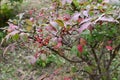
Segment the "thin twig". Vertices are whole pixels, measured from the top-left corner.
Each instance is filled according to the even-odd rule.
[[[101,74],[100,62],[99,61],[94,49],[92,46],[93,45],[90,45],[91,49],[92,52],[96,63],[100,74]]]
[[[114,50],[111,56],[110,55],[110,59],[106,68],[106,70],[109,70],[111,64],[113,60],[118,52],[120,48],[120,43]]]

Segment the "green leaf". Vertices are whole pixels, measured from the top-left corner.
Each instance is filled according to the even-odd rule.
[[[58,65],[59,66],[63,64],[61,63],[65,63],[65,60],[56,55],[52,54],[50,55],[49,55],[46,61],[46,63],[51,63],[52,62]]]
[[[0,32],[0,39],[4,37],[4,33],[2,32]]]
[[[34,24],[28,19],[25,20],[25,21],[27,24],[28,25],[32,26]]]
[[[116,78],[112,78],[112,80],[119,80]]]
[[[19,40],[19,34],[14,34],[16,35],[12,36],[12,39],[15,41]]]
[[[89,2],[92,2],[94,0],[89,0]]]
[[[83,31],[81,34],[84,35],[89,35],[90,33],[90,31],[88,30]]]
[[[73,0],[73,3],[77,9],[79,7],[79,3],[78,0]]]
[[[76,72],[77,70],[78,69],[74,66],[72,66],[72,72]]]
[[[36,63],[38,65],[42,67],[46,67],[47,65],[46,61],[44,61],[40,59],[38,59]]]
[[[28,39],[28,35],[24,35],[21,37],[24,42],[26,42]]]
[[[71,54],[76,54],[77,52],[77,47],[75,46],[73,46],[71,50]]]
[[[3,52],[2,48],[1,50],[0,48],[0,54],[4,53]],[[0,63],[0,65],[1,65],[1,64]]]
[[[46,67],[46,63],[44,61],[42,64],[42,67]]]
[[[58,25],[62,27],[64,27],[64,22],[62,20],[58,19],[54,21],[57,22]]]
[[[90,73],[92,73],[92,70],[90,66],[86,66],[84,67],[85,71],[86,71]]]
[[[32,26],[26,26],[26,30],[29,32],[33,29]]]
[[[77,46],[73,46],[71,50],[71,54],[74,54],[78,56],[79,58],[81,56],[79,52],[78,51]]]
[[[100,3],[104,0],[98,0],[99,4]]]
[[[87,57],[88,53],[89,54],[86,50],[85,52],[84,50],[83,55]]]

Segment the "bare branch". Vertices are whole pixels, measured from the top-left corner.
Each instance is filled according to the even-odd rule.
[[[94,46],[93,48],[91,44],[90,46],[91,50],[93,55],[98,68],[100,75],[101,73],[100,63],[94,49]]]
[[[110,59],[106,68],[106,70],[109,70],[111,64],[113,59],[114,59],[120,48],[120,44],[116,47],[115,48],[111,56],[110,55]]]

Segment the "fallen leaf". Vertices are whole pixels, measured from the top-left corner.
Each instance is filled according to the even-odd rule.
[[[60,43],[59,41],[56,46],[53,48],[57,49],[61,47],[62,45],[61,41]]]

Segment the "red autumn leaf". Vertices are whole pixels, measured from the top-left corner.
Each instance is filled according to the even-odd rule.
[[[60,42],[62,41],[62,40],[61,36],[60,38],[57,39],[59,43]]]
[[[77,22],[80,23],[83,21],[83,18],[78,18]]]
[[[91,33],[94,28],[91,24],[88,28],[88,29]]]
[[[34,56],[36,59],[40,56],[40,53],[35,53]]]
[[[44,16],[44,9],[43,9],[39,12],[38,16],[40,17]]]
[[[64,21],[66,21],[70,20],[70,15],[69,14],[65,14],[63,17]]]
[[[36,30],[39,32],[40,32],[44,31],[41,29]]]
[[[62,38],[57,38],[57,42],[58,42],[56,46],[54,48],[58,49],[59,48],[62,46]]]
[[[113,47],[109,46],[106,46],[106,49],[110,51],[111,50],[113,50]]]
[[[38,36],[35,36],[37,42],[41,43],[43,39]]]
[[[30,10],[29,9],[28,14],[32,15],[34,11],[35,10]]]
[[[43,44],[41,43],[40,42],[39,47],[43,47]]]
[[[78,45],[77,48],[80,53],[84,52],[83,51],[83,46],[82,45]]]
[[[61,47],[62,45],[61,41],[60,43],[59,41],[56,46],[53,48],[57,49]]]
[[[46,39],[48,38],[44,39],[43,43],[44,45],[48,45],[49,44],[49,40],[51,39]]]
[[[64,77],[64,80],[73,80],[69,77]]]

